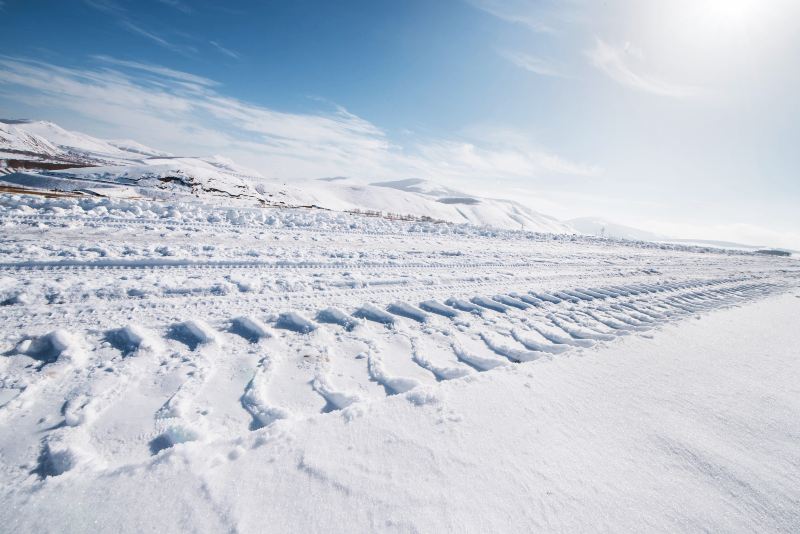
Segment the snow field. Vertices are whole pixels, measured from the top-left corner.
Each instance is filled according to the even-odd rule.
[[[269,426],[277,421],[332,412],[388,396],[407,393],[424,385],[461,378],[511,364],[546,359],[636,332],[646,331],[680,318],[776,293],[783,288],[775,283],[719,280],[652,287],[624,286],[617,288],[631,296],[595,298],[574,304],[564,301],[524,309],[494,306],[498,297],[475,296],[471,302],[484,304],[481,313],[473,313],[465,320],[427,313],[421,322],[412,304],[392,302],[384,310],[372,304],[359,306],[345,325],[313,322],[292,311],[269,317],[234,317],[216,326],[197,319],[177,322],[156,332],[132,325],[99,333],[76,334],[60,330],[19,342],[11,359],[21,364],[23,356],[38,362],[37,366],[21,369],[13,388],[19,394],[2,408],[5,420],[28,412],[24,400],[45,420],[57,420],[61,411],[67,430],[56,429],[44,438],[39,451],[19,451],[22,456],[36,454],[32,473],[51,477],[83,465],[114,465],[115,458],[93,450],[107,450],[106,437],[92,434],[91,427],[103,413],[116,411],[121,418],[130,407],[120,403],[133,382],[154,379],[157,391],[167,392],[148,424],[139,429],[140,446],[153,455],[181,443],[214,440]],[[64,385],[49,380],[49,366],[76,365],[82,377]],[[54,406],[30,397],[43,389],[53,389]],[[116,457],[120,465],[145,454],[141,449]],[[97,344],[92,351],[77,348],[78,337]],[[214,387],[211,382],[219,372],[228,377]],[[79,350],[94,357],[75,361],[74,356]],[[233,364],[250,366],[249,374]],[[59,404],[59,389],[68,398]],[[229,376],[238,372],[237,387]],[[244,355],[231,361],[230,353]],[[109,370],[120,376],[110,380]]]
[[[201,204],[174,205],[141,201],[50,199],[1,196],[0,222],[5,225],[0,271],[0,424],[12,431],[0,434],[0,476],[9,501],[67,480],[84,481],[145,471],[158,478],[161,466],[176,461],[223,466],[259,447],[292,449],[290,430],[340,420],[353,423],[397,405],[433,411],[443,426],[466,417],[447,408],[447,396],[456,391],[485,391],[486,383],[517,379],[526,373],[629,343],[645,343],[660,333],[726,308],[747,308],[798,288],[800,271],[795,260],[670,247],[419,223],[404,223],[305,210],[225,210]],[[309,455],[294,462],[308,479],[328,484]],[[236,523],[212,514],[209,525]],[[199,451],[224,451],[207,458]],[[194,483],[184,479],[179,485],[193,489]],[[196,520],[208,511],[189,513]]]
[[[80,471],[80,466],[56,475],[54,469],[30,491],[18,486],[6,491],[0,517],[12,529],[77,532],[86,530],[123,531],[149,528],[260,532],[268,516],[271,531],[479,531],[502,529],[510,532],[591,530],[676,532],[697,530],[793,532],[800,522],[796,506],[798,451],[791,436],[797,433],[797,369],[795,356],[782,348],[793,342],[798,301],[790,292],[702,316],[702,320],[670,321],[657,328],[652,339],[633,334],[585,358],[557,357],[438,384],[421,386],[381,402],[357,402],[333,415],[281,421],[237,436],[204,442],[187,442],[162,450],[152,459],[108,470]],[[775,325],[774,336],[761,336],[760,321]],[[123,506],[134,498],[138,507]]]

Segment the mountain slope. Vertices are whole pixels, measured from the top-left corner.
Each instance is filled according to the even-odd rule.
[[[619,224],[597,217],[585,217],[572,219],[565,222],[580,232],[586,234],[590,235],[620,239],[648,241],[658,241],[667,240],[666,236],[633,227]]]
[[[28,152],[42,155],[43,156],[55,157],[63,154],[63,150],[48,140],[40,136],[27,131],[10,122],[0,121],[0,150],[11,152]]]
[[[415,178],[403,180],[372,183],[371,186],[391,189],[418,194],[446,207],[443,211],[449,212],[451,217],[460,218],[471,224],[494,226],[506,228],[525,229],[559,233],[573,233],[574,229],[552,217],[537,212],[518,202],[510,200],[483,198],[442,186],[430,181]]]
[[[52,144],[60,147],[62,151],[80,152],[88,156],[103,158],[137,159],[143,156],[170,156],[169,153],[158,151],[132,140],[110,141],[97,138],[83,133],[66,130],[54,123],[46,121],[18,120],[0,120],[0,122],[15,126],[17,130],[45,139]]]

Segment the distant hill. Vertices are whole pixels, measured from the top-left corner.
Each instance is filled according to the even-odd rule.
[[[342,211],[365,211],[495,227],[553,233],[575,233],[572,227],[515,201],[479,197],[443,186],[432,181],[416,178],[365,184],[344,176],[288,181],[265,177],[222,156],[200,157],[179,156],[149,147],[132,140],[107,140],[65,129],[52,122],[0,119],[0,179],[16,187],[81,191],[110,196],[141,196],[158,198],[193,197],[224,197],[226,201],[256,205],[311,206]]]
[[[597,217],[584,217],[580,218],[571,219],[565,222],[580,232],[589,235],[619,239],[650,241],[661,241],[669,239],[665,236],[637,228],[619,224]]]

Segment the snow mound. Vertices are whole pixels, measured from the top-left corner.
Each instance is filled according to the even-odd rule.
[[[394,325],[396,321],[394,316],[387,312],[371,304],[365,304],[356,310],[353,314],[354,317],[365,319],[383,324],[389,326]]]
[[[126,356],[133,355],[141,352],[160,353],[163,349],[163,345],[155,334],[144,328],[138,325],[131,324],[115,330],[111,330],[106,333],[106,339]]]
[[[315,324],[297,312],[286,312],[280,314],[276,322],[276,327],[301,333],[306,334],[311,332],[317,328]]]
[[[317,313],[316,320],[321,323],[338,324],[348,331],[352,330],[358,323],[358,322],[355,318],[336,308],[328,307]]]
[[[83,343],[79,336],[63,329],[57,329],[44,335],[25,339],[17,345],[16,352],[27,355],[45,364],[66,361],[78,365],[85,364],[87,357]]]
[[[428,300],[420,303],[419,307],[423,310],[428,312],[437,314],[449,318],[454,318],[459,316],[459,312],[434,300]]]
[[[389,305],[386,310],[391,313],[408,318],[418,322],[423,323],[427,321],[429,316],[422,310],[414,306],[404,302],[396,302]]]
[[[221,342],[218,335],[208,324],[203,321],[198,319],[183,322],[172,326],[170,330],[170,337],[187,345],[193,350],[202,345]]]
[[[237,334],[253,342],[272,337],[272,333],[267,325],[255,317],[247,316],[242,316],[232,319],[232,331]]]

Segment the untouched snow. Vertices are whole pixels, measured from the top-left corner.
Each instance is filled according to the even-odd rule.
[[[208,201],[44,197],[4,194],[0,204],[0,426],[0,523],[10,531],[81,532],[200,531],[270,532],[611,531],[795,531],[800,527],[797,435],[800,374],[794,338],[800,315],[800,264],[794,259],[734,251],[363,216],[315,209],[284,209],[223,205],[214,196]],[[417,194],[376,186],[390,194]]]

